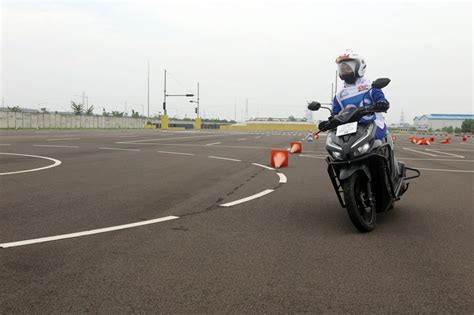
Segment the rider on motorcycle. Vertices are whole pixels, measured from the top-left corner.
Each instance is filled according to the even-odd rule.
[[[341,110],[350,107],[366,107],[369,109],[386,112],[389,108],[389,103],[381,89],[375,88],[371,89],[372,81],[365,77],[366,63],[363,57],[348,48],[341,55],[336,58],[336,63],[338,66],[339,77],[344,81],[344,85],[342,89],[336,92],[332,104],[333,115],[337,115]],[[377,127],[375,137],[380,143],[387,142],[393,151],[393,142],[390,136],[387,136],[387,128],[382,113],[377,112],[362,117],[359,122],[361,124],[366,124],[374,120]],[[327,121],[324,121],[319,124],[319,130],[328,130],[337,127],[336,121],[331,116]],[[392,162],[395,169],[394,176],[396,178],[404,176],[404,170],[400,166],[398,162],[394,156]],[[404,185],[403,190],[407,190]]]
[[[364,58],[348,48],[341,55],[337,57],[336,62],[338,66],[339,77],[344,81],[344,85],[342,89],[336,93],[332,103],[332,110],[335,116],[343,109],[349,107],[367,107],[373,109],[385,111],[389,109],[389,103],[386,99],[381,89],[373,88],[370,93],[366,93],[371,87],[372,81],[364,77],[366,68],[366,64]],[[381,113],[372,113],[361,118],[359,123],[364,124],[374,120],[377,126],[376,135],[376,139],[383,141],[387,134],[387,128],[385,124],[384,118]],[[329,120],[320,122],[319,129],[325,130],[333,128],[333,123],[331,117]]]

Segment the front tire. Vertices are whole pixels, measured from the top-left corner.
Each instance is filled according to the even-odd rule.
[[[370,187],[371,183],[362,172],[356,172],[343,182],[342,186],[344,193],[344,197],[348,214],[355,227],[361,232],[369,232],[374,230],[376,225],[376,210],[374,196]]]

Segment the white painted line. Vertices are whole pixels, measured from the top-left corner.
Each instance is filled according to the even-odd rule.
[[[287,183],[287,179],[285,175],[282,173],[277,173],[277,174],[279,177],[279,183]]]
[[[424,149],[427,151],[433,152],[446,155],[451,156],[457,157],[460,158],[466,158],[463,156],[450,153],[448,153],[436,150],[430,149]]]
[[[41,147],[46,147],[63,148],[79,148],[78,146],[74,146],[62,145],[34,145],[32,146]]]
[[[261,138],[261,136],[256,136],[255,139],[257,139]]]
[[[63,141],[74,140],[78,140],[81,138],[60,138],[58,139],[46,139],[46,141]]]
[[[118,143],[137,143],[141,142],[158,141],[164,141],[173,140],[186,139],[203,138],[216,137],[213,135],[208,135],[204,136],[192,136],[182,137],[166,138],[150,139],[140,140],[136,140],[120,142]]]
[[[297,156],[302,157],[313,158],[318,159],[324,159],[328,156],[324,156],[310,155],[306,155],[302,154]]]
[[[178,152],[162,151],[157,151],[158,153],[169,154],[181,155],[194,156],[195,154],[186,153]]]
[[[451,172],[468,173],[474,173],[474,171],[472,170],[460,170],[444,169],[440,169],[422,168],[416,168],[419,170],[432,171],[447,172]]]
[[[214,142],[216,143],[211,143],[205,145],[207,146],[211,146],[223,143],[221,142]]]
[[[275,170],[277,169],[270,167],[268,167],[268,166],[256,163],[250,163],[253,165],[261,167],[267,169],[276,171]]]
[[[444,158],[435,159],[425,158],[427,159],[421,158],[397,158],[397,159],[402,161],[405,160],[410,160],[427,161],[442,161],[459,162],[469,162],[473,163],[474,161],[474,160],[467,160],[449,159],[442,159]]]
[[[431,156],[437,156],[437,155],[421,151],[419,151],[407,148],[402,148],[405,150],[411,151],[417,153],[423,154]]]
[[[10,146],[12,144],[0,144],[0,146]]]
[[[23,154],[11,153],[0,153],[0,154],[7,155],[23,156],[36,158],[45,159],[49,160],[54,162],[55,163],[44,167],[32,169],[17,171],[10,172],[0,173],[0,177],[2,175],[9,175],[23,173],[38,171],[47,169],[55,167],[61,165],[62,161],[52,158],[42,156],[32,155]]]
[[[118,136],[122,138],[131,137],[137,137],[140,135],[121,135],[123,136]]]
[[[224,207],[231,207],[235,205],[250,201],[261,197],[266,195],[274,191],[275,190],[269,189],[268,189],[261,192],[251,196],[244,198],[231,202],[219,205],[219,206]]]
[[[236,159],[228,158],[213,156],[207,156],[210,158],[215,159],[226,160],[230,161],[241,162],[241,160]]]
[[[67,234],[58,235],[54,236],[40,238],[13,242],[0,244],[0,248],[5,248],[21,246],[52,241],[70,238],[72,238],[102,233],[130,228],[140,226],[158,223],[171,220],[180,218],[176,216],[168,216],[166,217],[149,220],[122,225],[105,228],[90,230],[86,231]]]
[[[237,141],[243,141],[248,139],[246,138],[240,138],[242,139],[237,139]]]
[[[104,147],[100,147],[97,149],[104,150],[111,150],[128,151],[133,151],[137,152],[142,150],[139,149],[133,149],[117,148]]]

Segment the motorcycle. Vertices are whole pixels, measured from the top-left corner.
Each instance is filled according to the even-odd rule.
[[[327,109],[332,113],[326,126],[317,132],[327,131],[326,149],[330,155],[326,159],[328,166],[327,171],[341,206],[346,208],[351,221],[360,232],[369,232],[374,230],[376,226],[376,213],[387,211],[393,208],[395,202],[407,191],[410,180],[420,176],[419,170],[405,166],[404,162],[398,162],[394,156],[392,139],[389,135],[383,141],[375,139],[375,135],[377,127],[374,121],[364,124],[358,124],[359,120],[366,115],[387,111],[386,109],[380,110],[363,107],[348,106],[335,115],[329,107],[322,106],[317,102],[313,102],[308,105],[308,109],[314,111],[323,108]],[[390,79],[382,78],[374,81],[366,94],[374,88],[382,89],[389,84]],[[406,176],[406,170],[416,173],[412,176]]]

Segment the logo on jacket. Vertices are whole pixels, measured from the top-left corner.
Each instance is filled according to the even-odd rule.
[[[364,91],[369,89],[368,85],[366,84],[362,84],[357,87],[358,88],[358,92]]]

